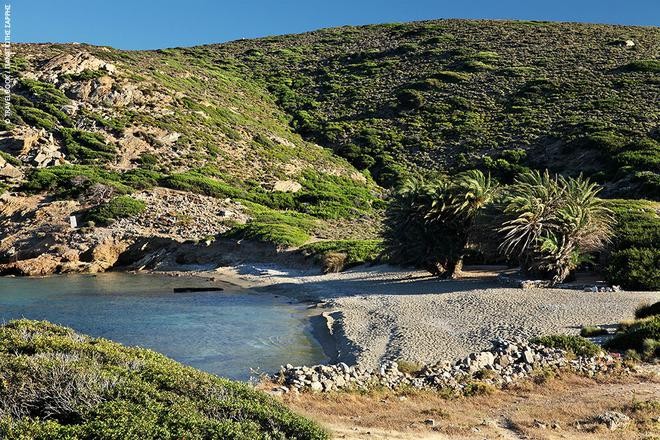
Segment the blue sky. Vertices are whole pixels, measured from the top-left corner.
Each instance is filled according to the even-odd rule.
[[[100,45],[108,45],[124,49],[144,49],[194,45],[271,35],[302,32],[332,26],[395,22],[440,18],[480,18],[544,20],[660,26],[660,0],[474,0],[351,0],[296,1],[288,0],[179,0],[4,0],[12,5],[12,40],[19,42],[83,42]]]

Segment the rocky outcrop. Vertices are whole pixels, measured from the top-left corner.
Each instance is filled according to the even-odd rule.
[[[5,264],[0,264],[0,275],[40,276],[49,275],[55,272],[61,260],[51,255],[45,253],[34,258],[17,261]]]
[[[13,130],[0,135],[0,149],[9,152],[27,164],[40,168],[48,166],[64,164],[65,157],[60,147],[56,142],[52,134],[43,129],[36,129],[31,127],[17,126]]]
[[[306,366],[296,367],[289,365],[282,367],[279,373],[272,378],[281,385],[274,392],[306,391],[325,392],[349,389],[363,390],[382,387],[394,390],[408,388],[435,390],[446,389],[460,393],[468,391],[476,382],[495,387],[501,387],[530,376],[537,369],[563,369],[590,376],[613,369],[616,362],[614,358],[605,354],[594,357],[573,357],[563,350],[526,342],[520,339],[508,340],[499,338],[494,340],[491,350],[471,354],[454,364],[446,363],[421,366],[417,372],[403,372],[398,363],[393,361],[387,361],[378,369],[365,368],[345,364]]]
[[[273,187],[273,191],[286,192],[290,192],[294,193],[298,191],[302,188],[301,184],[295,181],[289,180],[279,180],[274,183]]]
[[[71,75],[79,74],[86,70],[94,71],[103,70],[109,73],[113,73],[117,70],[114,65],[98,58],[85,51],[81,51],[75,54],[65,53],[56,56],[48,60],[40,69],[40,74],[42,79],[47,79],[54,83],[61,75]]]
[[[20,179],[23,175],[20,169],[6,161],[1,155],[0,157],[0,178],[16,179]]]

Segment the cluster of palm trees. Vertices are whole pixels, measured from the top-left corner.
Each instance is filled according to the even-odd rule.
[[[604,200],[597,197],[599,186],[582,177],[574,178],[551,176],[549,172],[532,171],[520,175],[512,185],[502,186],[480,171],[471,170],[450,178],[439,178],[429,182],[418,179],[407,180],[397,192],[388,208],[385,235],[386,246],[390,257],[395,262],[427,268],[432,274],[444,277],[453,277],[460,271],[464,255],[468,249],[476,247],[496,249],[499,254],[510,260],[517,259],[523,271],[549,279],[552,284],[562,282],[585,256],[602,248],[612,235],[613,217]]]

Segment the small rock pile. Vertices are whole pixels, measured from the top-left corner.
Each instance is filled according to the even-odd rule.
[[[603,354],[598,357],[584,357],[570,358],[564,350],[526,342],[522,339],[506,340],[499,338],[492,341],[493,345],[490,350],[471,354],[453,365],[448,362],[424,366],[414,373],[401,372],[396,361],[387,361],[378,369],[349,366],[344,363],[329,365],[304,366],[296,367],[287,364],[272,378],[281,385],[272,391],[282,393],[302,391],[326,392],[350,389],[367,389],[377,387],[383,387],[394,390],[406,387],[433,390],[447,389],[462,392],[477,380],[488,385],[499,387],[527,377],[536,369],[564,369],[590,376],[607,371],[612,368],[615,361],[611,356]]]

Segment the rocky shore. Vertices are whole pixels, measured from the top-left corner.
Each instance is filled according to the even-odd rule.
[[[519,380],[529,378],[534,372],[563,370],[589,376],[614,370],[621,362],[608,354],[602,353],[595,356],[584,356],[576,357],[564,350],[528,342],[521,339],[509,340],[499,338],[492,340],[492,349],[473,353],[453,364],[447,362],[420,366],[413,371],[408,368],[404,368],[395,361],[387,361],[378,368],[366,368],[359,366],[350,366],[344,363],[329,365],[301,366],[286,365],[271,379],[279,385],[271,391],[276,394],[310,391],[315,392],[327,392],[343,390],[366,390],[376,388],[386,388],[392,390],[407,388],[426,390],[443,390],[460,394],[479,393],[478,387],[502,387]]]

